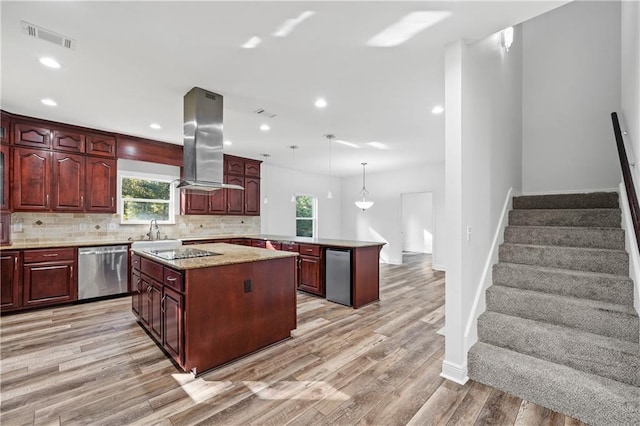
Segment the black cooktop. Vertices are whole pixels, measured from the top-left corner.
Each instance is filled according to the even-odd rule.
[[[149,253],[158,257],[168,260],[172,260],[192,258],[202,257],[213,256],[221,255],[221,253],[212,252],[210,251],[192,248],[175,248],[177,249],[159,250],[152,250],[146,251]]]

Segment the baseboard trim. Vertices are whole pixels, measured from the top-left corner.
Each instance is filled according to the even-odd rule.
[[[446,270],[446,269],[445,265],[441,264],[432,264],[432,269],[434,270],[441,271],[445,272]]]
[[[442,370],[440,374],[440,377],[454,382],[458,384],[463,385],[469,380],[467,373],[467,365],[459,365],[449,362],[445,360],[442,364]]]
[[[523,191],[522,195],[525,196],[552,195],[573,194],[589,193],[600,192],[619,192],[619,188],[599,188],[597,189],[579,189],[557,190],[535,191]]]
[[[629,255],[629,275],[632,279],[634,283],[634,307],[640,316],[640,255],[636,238],[625,186],[624,183],[620,183],[619,192],[620,199],[619,202],[622,213],[622,227],[625,231],[625,247]]]

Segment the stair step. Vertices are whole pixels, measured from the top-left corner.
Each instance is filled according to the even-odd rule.
[[[468,374],[471,379],[564,414],[592,425],[637,425],[640,418],[640,388],[574,369],[570,367],[543,360],[506,349],[484,343],[478,342],[471,349],[468,355]]]
[[[621,210],[614,208],[608,208],[604,209],[519,209],[509,211],[509,225],[520,226],[559,226],[566,227],[570,226],[585,227],[594,227],[617,228],[621,228]]]
[[[602,208],[618,208],[618,193],[614,192],[598,192],[594,193],[558,194],[547,195],[527,196],[513,197],[513,209],[569,209]]]
[[[598,248],[625,250],[625,234],[622,228],[569,227],[554,226],[509,226],[505,228],[504,242],[537,245]]]
[[[513,316],[574,328],[588,332],[631,342],[638,343],[639,337],[640,323],[634,307],[545,293],[498,285],[494,284],[487,289],[486,296],[487,311],[491,311]]]
[[[493,283],[497,285],[568,296],[624,305],[633,306],[634,300],[633,287],[633,281],[626,276],[560,269],[503,262],[493,265]]]
[[[499,261],[504,262],[583,271],[629,276],[629,257],[626,251],[620,250],[585,248],[565,247],[504,243],[499,248]]]
[[[640,345],[579,330],[493,312],[485,312],[478,318],[478,333],[480,341],[573,368],[636,386],[640,386]]]

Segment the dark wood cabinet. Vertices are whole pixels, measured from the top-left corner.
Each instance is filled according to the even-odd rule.
[[[245,167],[244,174],[245,176],[254,177],[260,177],[261,175],[260,166],[261,162],[260,161],[250,160],[245,160]]]
[[[225,156],[224,158],[225,174],[230,175],[245,176],[245,162],[242,158],[238,157],[230,156]]]
[[[21,122],[17,123],[14,123],[14,138],[13,143],[16,145],[45,149],[51,148],[51,133],[50,129],[37,122]]]
[[[85,151],[87,155],[114,158],[116,157],[116,140],[115,136],[88,133],[86,136],[86,149]]]
[[[183,313],[184,307],[184,296],[168,286],[164,286],[162,302],[163,308],[164,336],[163,334],[163,346],[170,356],[176,360],[181,365],[183,361],[184,323],[184,317]]]
[[[0,145],[0,211],[8,211],[10,208],[10,166],[11,162],[10,157],[10,147],[7,145]]]
[[[142,298],[142,285],[140,273],[138,269],[133,269],[132,267],[130,281],[131,287],[131,291],[132,311],[137,318],[140,319],[140,306]],[[133,260],[134,255],[131,259]]]
[[[226,189],[220,189],[211,192],[193,191],[183,191],[182,197],[182,214],[226,214]]]
[[[116,160],[92,157],[86,157],[86,186],[87,190],[85,207],[87,212],[93,212],[116,213],[116,203],[115,205],[117,187],[116,182],[117,169],[116,166]]]
[[[245,200],[244,213],[246,215],[253,215],[260,216],[260,178],[252,178],[246,177],[244,180],[244,202]]]
[[[23,148],[15,148],[13,158],[13,189],[12,198],[13,210],[20,211],[47,211],[51,209],[50,201],[51,179],[51,151]]]
[[[0,212],[0,245],[6,245],[11,244],[11,213],[4,212]]]
[[[244,191],[235,189],[227,189],[227,214],[236,215],[244,215]],[[226,176],[226,183],[236,185],[244,186],[244,178],[237,176]]]
[[[227,190],[221,189],[210,192],[209,197],[209,207],[208,212],[211,214],[226,214],[227,194]]]
[[[151,320],[152,304],[152,300],[149,294],[151,290],[152,286],[151,279],[142,273],[140,276],[141,289],[141,293],[139,305],[139,318],[142,325],[149,331]]]
[[[319,245],[305,244],[299,244],[299,276],[298,289],[320,296],[324,296],[324,289],[322,273],[323,258],[322,254],[322,250]]]
[[[2,251],[0,254],[0,288],[1,292],[0,301],[0,311],[4,312],[18,309],[22,306],[20,294],[21,289],[20,268],[21,270],[20,259],[20,253],[17,251]]]
[[[52,209],[56,211],[84,211],[85,177],[85,157],[80,155],[55,152],[53,154],[53,172]]]
[[[74,248],[59,249],[27,250],[23,252],[23,307],[31,307],[53,305],[77,300],[77,279],[75,272],[77,262]]]
[[[66,151],[78,153],[84,153],[85,149],[85,135],[79,132],[59,129],[54,129],[52,132],[52,148],[59,151]]]
[[[162,309],[162,300],[163,288],[162,284],[152,279],[150,288],[148,292],[148,296],[150,301],[150,315],[149,330],[153,336],[160,341],[162,341],[163,334],[162,323],[162,318],[163,314]]]

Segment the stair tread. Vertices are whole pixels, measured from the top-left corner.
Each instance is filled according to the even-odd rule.
[[[584,277],[601,277],[609,279],[623,280],[629,282],[633,281],[627,276],[600,272],[596,272],[558,268],[546,266],[541,266],[508,262],[500,261],[497,265],[504,265],[505,267],[514,268],[531,271],[538,271],[577,276]]]
[[[630,385],[607,378],[488,344],[479,342],[470,349],[469,375],[471,379],[502,390],[524,399],[589,423],[598,424],[633,424],[640,416],[640,387]],[[596,400],[605,404],[596,404]],[[476,360],[482,364],[478,366]]]
[[[639,316],[633,306],[618,304],[583,298],[561,295],[533,290],[514,287],[510,287],[497,284],[493,284],[487,291],[502,291],[525,294],[551,299],[571,304],[580,304],[591,308],[609,311],[613,311],[635,317]],[[490,289],[495,288],[494,290]]]
[[[593,230],[612,231],[625,231],[619,227],[598,227],[576,226],[564,226],[542,225],[507,225],[507,228],[514,228],[533,229],[540,228],[538,229],[567,230],[584,230],[588,232]]]
[[[505,242],[501,245],[505,246],[524,247],[547,248],[545,249],[555,250],[560,249],[574,251],[582,251],[601,252],[603,251],[608,252],[627,253],[626,250],[620,249],[597,248],[585,247],[560,246],[546,245],[526,244]]]

